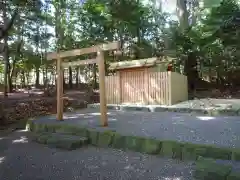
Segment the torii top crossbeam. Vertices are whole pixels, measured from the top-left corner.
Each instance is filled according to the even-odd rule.
[[[47,54],[47,60],[51,60],[61,58],[65,58],[69,57],[78,56],[86,54],[95,53],[101,51],[105,51],[116,50],[120,48],[120,43],[118,42],[111,42],[111,43],[99,45],[86,48],[70,50],[66,51],[58,52],[52,52]]]

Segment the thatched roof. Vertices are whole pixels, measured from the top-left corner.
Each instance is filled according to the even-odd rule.
[[[165,63],[169,63],[171,61],[167,60],[161,60],[160,58],[154,57],[153,58],[141,59],[138,60],[124,61],[113,63],[111,63],[109,69],[114,70],[126,69],[131,68],[145,67],[149,67],[153,66],[157,64]]]

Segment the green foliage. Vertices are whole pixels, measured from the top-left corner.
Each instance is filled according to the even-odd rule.
[[[222,1],[223,0],[210,0],[212,1],[206,0],[200,0],[201,7],[205,8],[209,8],[218,7]]]
[[[189,17],[179,17],[178,21],[172,19],[172,14],[163,12],[163,6],[159,6],[153,1],[146,2],[141,0],[87,0],[81,3],[77,0],[57,1],[59,0],[46,1],[44,4],[39,1],[17,1],[13,0],[8,3],[9,8],[8,11],[9,16],[13,10],[17,8],[21,11],[14,22],[13,28],[9,31],[10,71],[15,68],[18,76],[21,70],[31,71],[35,69],[43,70],[48,66],[49,71],[55,71],[52,65],[50,67],[45,58],[45,52],[86,47],[97,44],[117,40],[121,42],[124,53],[118,57],[113,55],[110,51],[106,56],[107,65],[111,62],[117,61],[156,56],[160,56],[163,50],[171,50],[177,52],[178,61],[175,61],[176,65],[181,65],[185,66],[186,58],[191,52],[195,52],[201,65],[200,71],[207,69],[218,72],[227,82],[228,73],[233,71],[240,65],[239,32],[239,14],[240,10],[239,5],[236,0],[203,0],[199,1],[195,0],[188,1],[187,8],[182,8]],[[182,18],[187,18],[191,21],[182,32]],[[93,58],[88,56],[81,56],[82,59]],[[89,69],[81,68],[82,73]],[[90,81],[97,77],[89,76]],[[181,0],[180,2],[185,3],[185,1]],[[77,59],[74,57],[69,60]]]

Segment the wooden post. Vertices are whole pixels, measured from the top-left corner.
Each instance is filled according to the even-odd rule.
[[[98,61],[99,71],[99,84],[100,100],[100,105],[101,121],[101,125],[104,126],[108,126],[107,109],[106,100],[105,83],[105,67],[104,56],[104,52],[102,51],[98,51],[97,57]]]
[[[117,84],[118,86],[114,88],[117,88],[118,94],[118,102],[116,103],[121,104],[122,102],[122,87],[121,78],[121,74],[118,70],[116,73],[117,78],[118,76],[118,80]]]
[[[144,70],[144,82],[143,80],[144,84],[144,89],[145,87],[144,92],[144,104],[150,105],[149,104],[149,100],[150,102],[149,97],[149,70],[150,69],[146,68]]]
[[[62,62],[62,60],[58,55],[57,64],[57,120],[63,120],[63,70],[61,66]]]
[[[173,94],[172,89],[172,81],[173,77],[172,76],[172,72],[170,71],[168,71],[167,74],[166,78],[165,76],[168,85],[167,89],[166,87],[167,91],[166,94],[168,94],[167,98],[168,96],[168,103],[167,101],[168,105],[172,105],[172,92]]]

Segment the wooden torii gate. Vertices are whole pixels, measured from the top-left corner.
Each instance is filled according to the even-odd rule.
[[[101,121],[101,125],[104,126],[108,126],[107,109],[106,103],[105,82],[105,70],[104,55],[104,51],[117,50],[119,50],[120,46],[119,42],[113,42],[105,44],[90,47],[86,48],[70,50],[68,51],[56,52],[52,52],[47,54],[47,60],[51,60],[56,59],[57,63],[57,120],[63,120],[63,67],[77,66],[97,63],[98,64],[99,72],[99,79],[100,105]],[[64,58],[82,55],[86,54],[90,54],[91,53],[97,53],[97,55],[96,59],[80,60],[72,62],[63,62],[62,59]]]

